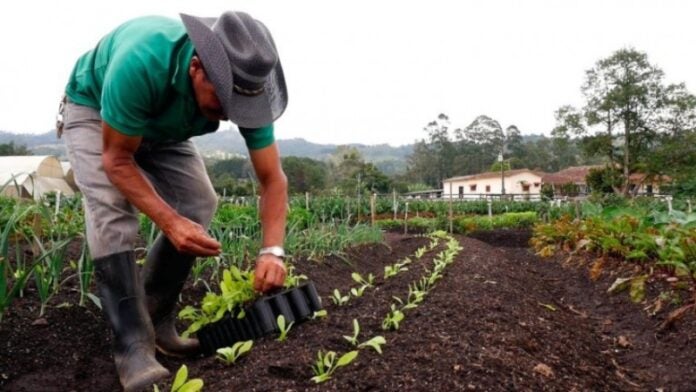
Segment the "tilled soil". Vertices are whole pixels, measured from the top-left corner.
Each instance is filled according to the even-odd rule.
[[[174,372],[185,363],[191,376],[204,379],[206,391],[251,391],[358,390],[362,391],[549,390],[555,391],[620,390],[696,390],[696,375],[692,371],[696,350],[693,344],[696,323],[688,316],[665,334],[655,334],[661,317],[649,318],[640,306],[631,303],[627,295],[609,296],[605,292],[612,279],[588,280],[585,268],[563,267],[559,262],[539,260],[526,246],[530,232],[517,230],[473,234],[459,239],[464,249],[420,306],[408,311],[399,331],[382,331],[381,324],[395,296],[406,298],[409,284],[422,276],[442,246],[409,266],[409,270],[385,281],[383,275],[384,266],[399,261],[430,241],[421,237],[387,234],[386,245],[355,248],[345,258],[330,258],[321,263],[300,261],[296,267],[316,283],[329,317],[295,326],[284,343],[269,337],[257,341],[249,355],[228,366],[211,357],[182,360],[159,357],[165,367]],[[109,347],[109,330],[95,306],[80,307],[75,305],[54,306],[77,303],[78,293],[65,290],[54,299],[43,320],[37,320],[38,304],[32,293],[14,303],[0,326],[0,390],[14,391],[107,391],[119,389]],[[352,320],[357,318],[361,327],[360,342],[380,334],[388,340],[382,355],[365,348],[351,365],[337,370],[332,380],[316,386],[311,380],[311,367],[319,350],[333,350],[340,354],[354,349],[341,336],[352,334]],[[336,306],[327,298],[336,287],[343,293],[356,285],[349,276],[353,271],[377,276],[376,287],[343,306]],[[201,298],[203,289],[186,286],[183,297],[187,304]]]

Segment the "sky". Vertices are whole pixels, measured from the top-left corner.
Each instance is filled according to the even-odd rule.
[[[664,70],[667,83],[685,82],[691,93],[696,92],[696,36],[693,23],[696,1],[642,0],[495,0],[481,1],[423,0],[417,1],[239,0],[235,1],[199,0],[42,1],[22,0],[0,4],[0,46],[4,52],[0,64],[0,130],[22,133],[43,133],[53,128],[57,104],[76,59],[96,44],[100,37],[131,17],[156,14],[177,17],[179,12],[202,16],[217,16],[226,10],[246,11],[269,27],[276,42],[288,85],[289,104],[285,113],[276,123],[276,139],[302,138],[319,143],[409,144],[425,136],[424,126],[443,112],[450,117],[452,128],[466,126],[482,113],[499,121],[503,127],[515,124],[523,134],[548,134],[555,125],[554,110],[565,104],[581,105],[584,73],[599,60],[622,48],[631,47],[648,54],[650,62]],[[222,123],[221,130],[230,127],[230,123]]]

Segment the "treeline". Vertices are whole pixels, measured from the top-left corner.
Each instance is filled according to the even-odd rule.
[[[391,192],[394,188],[399,192],[404,192],[408,190],[407,185],[396,177],[388,177],[372,163],[366,162],[357,149],[353,147],[338,147],[328,160],[322,161],[304,157],[283,157],[281,163],[288,180],[290,194],[298,194],[308,192],[318,194],[337,193],[347,195],[355,195],[360,192],[373,192],[382,193]],[[208,172],[214,187],[219,194],[243,196],[257,193],[254,171],[250,161],[244,157],[236,157],[230,159],[211,162],[208,165]]]
[[[696,97],[689,92],[684,84],[666,84],[662,70],[649,62],[646,54],[632,49],[622,49],[601,60],[588,70],[581,89],[585,102],[582,107],[562,106],[555,113],[557,124],[550,137],[524,143],[519,129],[513,124],[503,128],[499,122],[488,116],[479,116],[467,127],[450,130],[449,117],[443,113],[425,127],[426,137],[417,143],[409,160],[409,177],[436,187],[444,178],[501,169],[495,164],[502,156],[502,164],[510,168],[526,168],[552,172],[570,166],[585,164],[605,164],[604,172],[597,175],[601,188],[625,195],[630,195],[632,178],[638,173],[644,181],[673,182],[672,192],[696,194]]]
[[[555,172],[570,166],[585,165],[603,165],[605,169],[593,171],[588,181],[595,190],[629,195],[637,173],[642,180],[662,183],[661,189],[683,194],[696,194],[696,97],[689,92],[684,84],[666,84],[662,70],[649,62],[646,54],[632,49],[620,49],[588,69],[581,89],[584,99],[583,107],[562,106],[554,112],[557,123],[550,136],[523,137],[519,128],[511,124],[504,126],[491,116],[481,114],[465,127],[452,127],[449,116],[442,114],[424,127],[425,137],[415,143],[412,155],[408,156],[406,173],[386,175],[371,163],[367,163],[355,148],[339,146],[329,159],[320,161],[308,158],[286,157],[282,162],[292,193],[315,192],[338,192],[349,195],[367,191],[384,192],[440,188],[443,180],[449,177],[500,170],[502,165],[507,169],[527,168],[547,172]],[[210,173],[218,191],[236,194],[253,192],[253,171],[244,158],[211,164]],[[671,187],[664,186],[666,181],[671,182]]]

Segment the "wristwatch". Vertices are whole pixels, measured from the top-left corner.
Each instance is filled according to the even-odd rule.
[[[285,253],[284,249],[280,246],[268,246],[270,247],[265,247],[261,248],[259,252],[259,256],[261,255],[270,254],[275,256],[281,259],[285,259]]]

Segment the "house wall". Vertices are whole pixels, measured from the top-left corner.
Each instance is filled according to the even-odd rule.
[[[483,197],[488,194],[494,195],[501,194],[501,177],[489,177],[485,178],[476,178],[464,180],[456,180],[451,182],[453,197],[458,199],[461,195],[469,198],[473,195],[477,195]],[[539,195],[541,188],[541,177],[531,172],[525,173],[517,173],[511,176],[505,175],[505,194],[520,194]],[[445,181],[443,185],[443,196],[448,199],[450,192],[450,181]],[[529,184],[528,190],[524,190],[523,183]],[[463,187],[462,192],[460,192],[460,187]],[[475,189],[471,188],[475,185]]]

